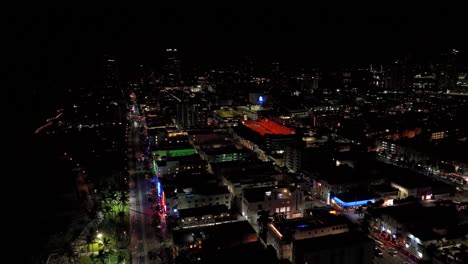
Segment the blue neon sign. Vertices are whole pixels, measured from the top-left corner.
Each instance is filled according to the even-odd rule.
[[[159,181],[157,183],[158,196],[161,197],[161,185]]]
[[[258,100],[258,104],[261,105],[263,105],[264,101],[264,97],[263,96],[259,96]]]
[[[374,203],[375,201],[375,199],[371,199],[358,201],[352,202],[345,202],[341,200],[337,197],[333,197],[333,200],[340,204],[341,206],[346,207],[356,206],[367,205],[368,202],[370,202]]]

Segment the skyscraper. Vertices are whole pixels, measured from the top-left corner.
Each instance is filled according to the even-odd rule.
[[[450,51],[441,54],[440,63],[438,63],[436,67],[437,75],[436,74],[437,81],[437,85],[439,89],[444,91],[447,90],[452,90],[456,88],[457,79],[458,75],[457,76],[456,61],[457,55],[459,51],[455,49],[451,49]]]
[[[120,76],[117,59],[114,57],[107,54],[104,58],[104,88],[102,91],[102,105],[105,105],[105,112],[109,115],[107,119],[110,122],[121,122],[125,117],[125,110],[127,107],[127,103],[125,99],[125,95],[120,81]]]
[[[169,86],[176,86],[180,85],[182,81],[181,66],[180,55],[178,49],[167,48],[165,52],[165,63],[163,67],[163,84]]]
[[[104,58],[104,83],[106,90],[109,95],[112,95],[113,99],[119,99],[123,98],[123,91],[120,82],[118,64],[117,60],[115,57],[108,55],[107,54]]]
[[[396,62],[391,65],[387,73],[386,84],[387,89],[394,91],[405,89],[410,86],[412,82],[409,67],[407,63],[403,61],[397,60]]]

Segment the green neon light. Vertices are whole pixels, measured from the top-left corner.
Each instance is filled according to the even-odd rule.
[[[170,150],[159,150],[155,151],[155,154],[161,156],[171,157],[186,156],[195,154],[195,149],[191,148],[190,149],[186,149]]]
[[[153,160],[153,172],[156,176],[157,174],[157,165],[154,159]]]

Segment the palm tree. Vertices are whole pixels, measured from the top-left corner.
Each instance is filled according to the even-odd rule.
[[[103,246],[103,250],[110,249],[111,245],[111,240],[109,238],[105,237],[104,237],[102,241]]]
[[[109,253],[104,251],[105,250],[99,250],[98,254],[96,255],[92,255],[90,256],[93,263],[97,263],[95,262],[99,261],[103,264],[105,264],[105,260],[111,255]]]
[[[112,234],[117,234],[118,224],[114,218],[111,217],[107,219],[107,226],[110,230]]]
[[[121,207],[122,210],[128,203],[128,198],[125,192],[122,191],[119,198],[119,203]]]
[[[259,232],[260,236],[265,235],[266,235],[267,227],[267,225],[271,222],[270,213],[270,212],[266,210],[262,210],[258,212],[258,214],[257,223],[259,227]]]
[[[102,210],[107,218],[108,215],[109,217],[110,212],[111,214],[112,208],[108,205],[107,205],[103,207]]]
[[[117,263],[120,264],[124,262],[125,261],[125,257],[121,254],[119,254],[117,259]]]
[[[124,222],[125,217],[126,215],[125,211],[121,210],[120,210],[117,215],[119,217],[120,221],[120,222]]]
[[[361,222],[361,231],[367,234],[370,232],[370,226],[371,228],[370,222],[371,220],[369,215],[368,214],[364,214],[364,217]]]

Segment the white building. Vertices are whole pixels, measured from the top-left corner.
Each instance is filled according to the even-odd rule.
[[[231,195],[228,190],[226,186],[210,185],[212,186],[205,186],[202,188],[189,188],[179,191],[175,197],[171,198],[167,198],[166,202],[168,211],[176,209],[178,210],[183,209],[200,207],[214,205],[224,205],[230,208],[231,206]]]
[[[286,188],[274,188],[269,187],[263,188],[247,189],[243,191],[241,210],[244,217],[252,223],[256,224],[258,217],[258,212],[264,210],[269,211],[271,214],[276,213],[284,213],[287,219],[298,218],[303,216],[304,204],[304,198],[303,191],[297,188],[292,189]]]

